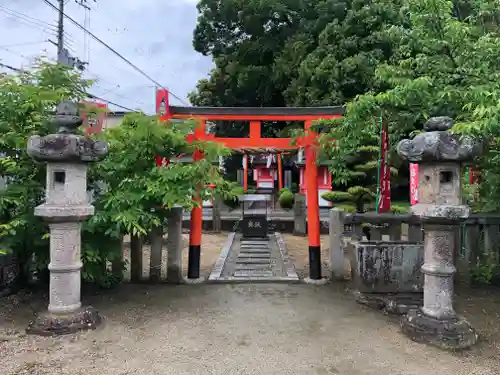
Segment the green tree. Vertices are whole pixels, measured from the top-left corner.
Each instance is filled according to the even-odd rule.
[[[318,13],[326,11],[331,17],[323,29],[319,30],[319,34],[315,36],[316,46],[310,53],[300,56],[300,60],[294,68],[296,72],[292,73],[289,69],[285,69],[281,74],[294,77],[284,93],[288,104],[297,105],[341,105],[361,94],[371,91],[381,92],[385,89],[384,83],[376,79],[375,70],[379,64],[390,60],[393,55],[393,42],[384,30],[388,25],[402,24],[407,20],[398,12],[402,1],[394,0],[379,0],[373,1],[355,0],[328,2],[329,7],[319,6]],[[289,44],[289,50],[294,51],[300,50],[302,40]],[[287,59],[293,59],[291,52],[286,54]]]
[[[274,106],[341,105],[359,95],[372,90],[383,91],[386,87],[377,80],[374,73],[377,65],[391,59],[393,41],[383,29],[388,25],[402,24],[406,18],[399,13],[401,0],[378,0],[374,1],[348,0],[339,1],[325,0],[306,1],[292,0],[276,0],[265,2],[254,0],[202,0],[198,6],[200,14],[194,36],[194,47],[199,52],[213,57],[216,65],[209,78],[199,81],[197,88],[189,97],[193,104],[203,106]],[[301,123],[276,123],[262,123],[265,136],[287,136],[290,130],[303,127]],[[245,136],[248,131],[242,123],[220,121],[217,125],[217,133],[226,136]],[[240,166],[240,160],[234,160],[230,168]]]
[[[227,155],[227,150],[215,143],[202,141],[188,142],[187,137],[194,127],[195,123],[163,123],[156,117],[138,113],[127,115],[119,126],[103,132],[98,136],[109,143],[109,154],[107,158],[93,166],[91,171],[92,187],[95,197],[96,214],[89,219],[85,226],[88,239],[84,256],[94,261],[87,263],[86,276],[103,284],[116,282],[115,277],[98,265],[107,260],[113,261],[117,256],[121,256],[118,240],[125,234],[130,234],[133,238],[146,237],[151,233],[167,225],[167,211],[177,205],[189,210],[201,203],[192,198],[197,194],[201,200],[209,199],[215,194],[225,198],[232,197],[236,188],[235,184],[225,181],[211,162],[220,155]],[[206,158],[193,163],[181,163],[177,161],[178,154],[193,153],[196,149],[201,150]],[[166,167],[156,167],[155,156],[161,156],[171,161]],[[109,246],[104,247],[100,244],[107,237]],[[209,188],[208,184],[216,184],[216,189]]]
[[[324,194],[323,198],[348,212],[365,212],[368,208],[374,209],[373,204],[376,200],[379,167],[380,139],[379,134],[365,134],[363,141],[363,145],[347,156],[345,160],[348,177],[344,183],[340,183],[334,184],[336,188],[332,191]],[[395,168],[391,166],[391,176],[397,176],[399,171]]]
[[[104,268],[105,262],[114,260],[119,253],[122,234],[144,235],[154,228],[163,224],[166,210],[176,203],[189,210],[195,203],[191,197],[199,190],[201,199],[206,199],[212,194],[219,194],[224,198],[232,195],[233,184],[222,179],[209,161],[215,157],[227,153],[219,145],[207,142],[187,142],[186,137],[192,129],[192,124],[171,124],[167,127],[156,118],[142,114],[135,114],[126,118],[121,126],[98,135],[110,143],[110,153],[103,162],[92,164],[89,171],[89,189],[93,191],[96,214],[83,224],[82,244],[83,280],[107,287],[118,281]],[[26,282],[35,273],[46,282],[49,254],[48,231],[46,223],[34,216],[34,208],[44,201],[46,172],[45,163],[35,163],[26,153],[27,138],[34,134],[44,135],[58,131],[52,126],[51,116],[56,104],[63,100],[81,101],[86,96],[85,91],[92,82],[82,80],[80,74],[68,68],[42,62],[31,71],[13,75],[1,75],[0,81],[0,175],[4,181],[0,194],[0,252],[14,254],[22,266],[21,281]],[[167,168],[156,168],[154,159],[157,154],[169,158],[181,153],[192,152],[196,147],[208,158],[189,165],[174,162]],[[209,183],[216,183],[215,192],[205,186]]]
[[[378,83],[374,81],[374,69],[380,61],[385,61],[392,56],[392,41],[381,31],[386,24],[400,24],[403,18],[398,11],[401,0],[380,0],[367,2],[359,0],[334,1],[330,0],[276,0],[263,2],[255,0],[202,0],[198,5],[200,14],[194,36],[193,45],[198,52],[213,57],[216,66],[209,78],[200,81],[196,91],[191,94],[190,99],[195,105],[238,106],[331,105],[341,104],[359,94],[378,87]]]
[[[101,182],[95,187],[99,203],[104,207],[90,221],[94,223],[107,222],[109,233],[121,234],[126,233],[145,235],[155,227],[162,225],[167,210],[177,204],[188,210],[198,204],[191,198],[197,193],[203,201],[210,198],[214,194],[221,194],[224,198],[231,195],[233,185],[224,180],[211,162],[219,155],[226,155],[228,151],[216,143],[203,141],[189,142],[186,138],[195,123],[169,123],[167,126],[156,117],[138,113],[127,115],[120,126],[108,130],[100,135],[109,145],[109,156],[103,161],[93,166],[94,180]],[[177,154],[192,153],[196,149],[202,149],[205,159],[189,164],[176,162]],[[154,160],[157,154],[172,161],[165,167],[156,167]],[[215,183],[214,191],[207,186]]]
[[[48,244],[46,224],[34,216],[34,207],[42,203],[44,198],[45,176],[45,164],[35,163],[26,153],[27,138],[34,134],[45,135],[55,131],[49,118],[57,103],[66,99],[78,101],[84,98],[84,92],[91,82],[82,80],[80,76],[69,69],[40,61],[31,72],[24,71],[15,75],[0,75],[0,153],[0,174],[3,184],[0,194],[0,252],[15,254],[22,266],[21,273],[21,281],[26,282],[32,272],[44,270],[48,262]],[[31,262],[32,254],[36,255],[37,263]]]
[[[343,118],[330,122],[330,131],[323,140],[323,148],[335,166],[334,175],[340,183],[349,179],[349,170],[345,157],[363,145],[365,135],[377,133],[380,115],[387,122],[393,145],[402,138],[410,136],[416,129],[420,129],[427,118],[436,115],[446,115],[455,119],[457,123],[453,130],[477,136],[486,136],[491,139],[490,150],[483,167],[486,175],[492,183],[486,182],[483,187],[492,196],[500,193],[498,185],[500,170],[494,170],[498,134],[499,78],[500,69],[498,57],[500,52],[499,25],[499,10],[493,0],[478,0],[471,2],[454,2],[442,0],[427,0],[415,2],[404,1],[401,11],[409,16],[409,24],[388,27],[387,31],[396,46],[394,59],[378,67],[375,76],[390,88],[382,92],[371,92],[360,96],[348,104],[346,114]],[[326,139],[340,139],[334,150]],[[494,210],[500,207],[490,205]]]

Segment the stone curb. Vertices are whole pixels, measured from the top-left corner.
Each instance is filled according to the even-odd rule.
[[[281,254],[282,260],[284,264],[287,277],[295,280],[299,280],[299,277],[295,269],[295,267],[293,263],[290,259],[288,255],[288,251],[283,237],[280,232],[275,232],[275,236],[278,247]]]
[[[235,232],[231,232],[228,237],[223,247],[220,255],[208,279],[209,281],[218,280],[221,276],[223,269],[231,248],[236,234]]]

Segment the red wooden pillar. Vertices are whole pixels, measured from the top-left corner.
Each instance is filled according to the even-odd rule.
[[[309,119],[305,124],[307,143],[305,151],[305,156],[306,160],[305,171],[307,202],[307,216],[308,236],[309,258],[309,277],[313,280],[319,280],[322,278],[321,267],[321,255],[320,232],[319,201],[318,197],[317,168],[317,154],[315,142],[315,134],[310,131],[311,123]]]
[[[202,234],[203,208],[202,201],[198,193],[193,196],[193,200],[197,205],[191,210],[189,249],[188,256],[188,279],[198,279],[200,275],[201,246]],[[205,134],[205,121],[200,119],[200,125],[194,130],[195,139],[201,139]],[[196,149],[193,155],[193,162],[196,162],[200,160],[204,157],[202,152]]]
[[[281,153],[279,153],[278,152],[277,157],[278,179],[278,184],[279,190],[280,192],[283,187],[283,179],[282,164]]]

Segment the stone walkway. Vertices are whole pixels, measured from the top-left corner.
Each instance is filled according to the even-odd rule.
[[[293,265],[288,259],[286,248],[284,241],[279,233],[270,235],[268,239],[243,239],[240,234],[231,233],[218,261],[213,270],[210,277],[210,281],[298,281],[298,276],[294,269]]]

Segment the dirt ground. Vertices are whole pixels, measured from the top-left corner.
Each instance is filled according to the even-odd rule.
[[[307,237],[294,236],[291,234],[283,234],[290,258],[294,263],[298,275],[302,278],[307,277],[309,273],[309,264],[308,241]],[[330,277],[329,264],[329,239],[328,235],[323,235],[320,237],[321,243],[321,249],[322,271],[323,276]],[[347,278],[350,273],[349,263],[346,256],[345,267],[345,272]]]
[[[128,285],[103,295],[87,297],[84,302],[95,306],[106,320],[97,330],[59,338],[26,337],[22,332],[35,310],[44,309],[46,301],[39,299],[22,300],[11,309],[0,324],[0,328],[11,330],[0,341],[0,366],[4,375],[119,375],[140,374],[155,375],[181,374],[307,375],[427,375],[434,372],[443,375],[497,375],[500,371],[500,356],[494,356],[485,343],[467,354],[452,354],[412,342],[401,334],[397,320],[360,306],[334,284],[319,287],[302,284],[216,284],[171,286],[167,285]]]
[[[480,334],[483,345],[476,349],[476,353],[481,352],[480,356],[489,357],[495,357],[500,360],[500,289],[480,287],[476,288],[464,288],[462,287],[456,290],[455,305],[457,312],[467,318]],[[284,236],[289,254],[295,265],[297,272],[301,278],[307,277],[309,271],[308,246],[307,237],[300,237],[289,234],[284,234]],[[321,236],[321,244],[322,270],[324,276],[329,276],[329,271],[328,265],[329,257],[329,251],[328,234]],[[350,274],[350,264],[346,255],[345,264],[345,268],[346,282]]]
[[[104,319],[104,324],[96,330],[58,338],[44,338],[24,335],[24,329],[37,311],[45,311],[47,304],[46,295],[22,293],[0,300],[0,369],[4,375],[124,375],[213,374],[272,375],[276,374],[333,375],[426,375],[437,372],[441,375],[500,375],[500,289],[459,290],[456,297],[456,310],[471,322],[480,334],[480,343],[470,351],[452,354],[412,342],[401,334],[398,319],[356,304],[343,282],[323,286],[296,284],[235,284],[169,285],[123,285],[115,290],[84,296],[83,302],[97,307]],[[226,239],[226,233],[218,235],[203,233],[201,274],[208,275]],[[307,238],[284,235],[290,255],[302,277],[308,273],[308,253]],[[326,276],[328,256],[328,236],[322,236],[322,256]],[[184,235],[184,268],[186,268],[188,236]],[[146,276],[149,265],[147,261],[144,268]]]

